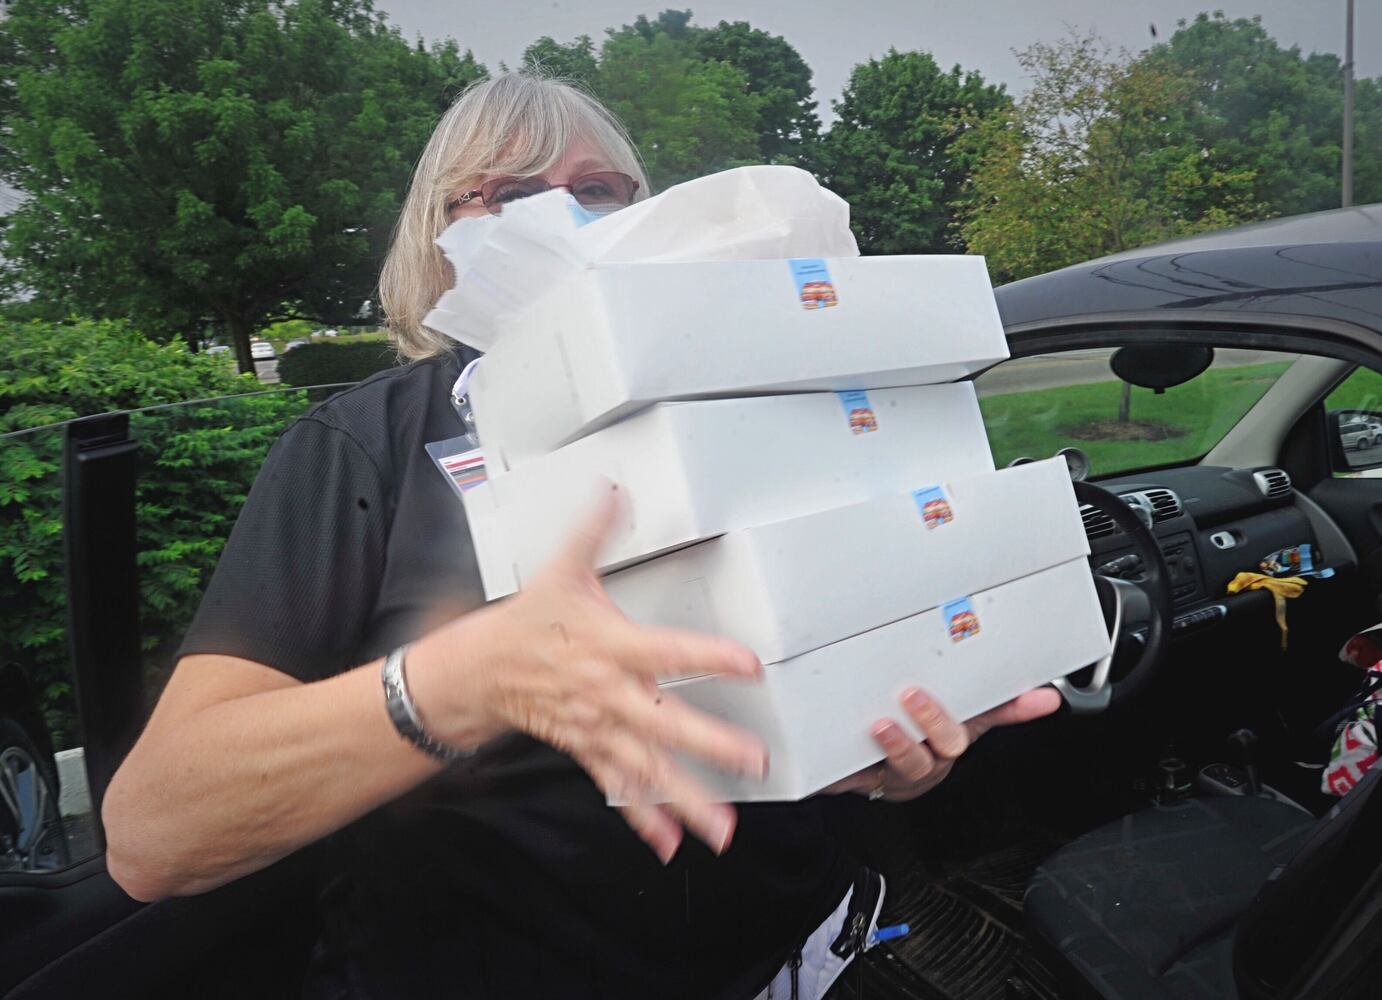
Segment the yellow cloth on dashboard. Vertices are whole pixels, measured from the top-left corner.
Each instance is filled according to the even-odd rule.
[[[1287,648],[1287,639],[1286,600],[1298,597],[1303,593],[1308,581],[1300,577],[1273,577],[1253,572],[1239,572],[1227,586],[1228,593],[1235,594],[1245,590],[1267,590],[1273,595],[1276,619],[1281,635],[1281,647],[1283,651]]]

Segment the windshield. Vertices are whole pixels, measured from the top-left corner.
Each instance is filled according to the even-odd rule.
[[[1299,355],[1266,351],[1218,349],[1210,368],[1189,381],[1159,393],[1126,384],[1111,372],[1108,361],[1117,348],[1111,347],[1033,356],[1001,363],[974,380],[996,462],[1000,467],[1020,458],[1042,459],[1070,446],[1088,453],[1092,476],[1099,477],[1142,468],[1195,460],[1211,449],[1265,393]]]

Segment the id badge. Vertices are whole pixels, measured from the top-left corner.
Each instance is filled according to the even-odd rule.
[[[468,434],[449,439],[426,444],[425,448],[439,470],[446,478],[459,497],[464,498],[465,492],[487,481],[483,449],[475,447],[474,439]]]

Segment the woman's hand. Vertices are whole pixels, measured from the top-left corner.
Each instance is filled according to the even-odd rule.
[[[892,719],[881,720],[872,727],[872,735],[887,755],[886,762],[862,770],[824,789],[824,795],[852,791],[895,802],[911,800],[933,789],[946,778],[958,757],[976,740],[993,727],[1023,723],[1053,713],[1060,705],[1060,695],[1053,688],[1042,688],[1026,692],[1017,698],[961,724],[954,721],[936,701],[917,688],[902,692],[901,704],[912,720],[927,736],[925,743],[917,743]]]
[[[764,778],[768,765],[766,748],[755,737],[695,709],[657,687],[658,680],[712,673],[757,678],[762,668],[754,654],[739,643],[685,631],[640,626],[627,619],[606,595],[594,572],[595,559],[619,507],[613,488],[590,519],[546,569],[515,597],[456,621],[415,644],[409,654],[408,679],[422,718],[438,739],[458,747],[475,746],[510,730],[520,730],[572,756],[607,795],[628,803],[622,810],[627,821],[665,863],[677,851],[685,826],[719,854],[729,845],[735,822],[734,807],[718,802],[674,759],[677,751],[692,754],[727,772]]]

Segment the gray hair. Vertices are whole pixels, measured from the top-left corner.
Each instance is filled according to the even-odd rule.
[[[442,117],[418,161],[381,273],[378,295],[398,352],[414,359],[438,354],[454,344],[449,338],[422,325],[423,318],[454,279],[449,265],[433,241],[449,224],[448,204],[488,174],[523,176],[541,173],[558,163],[572,142],[583,139],[595,145],[608,159],[612,167],[639,180],[639,199],[648,194],[648,181],[626,130],[613,114],[589,94],[564,81],[524,72],[512,72],[472,83]]]

